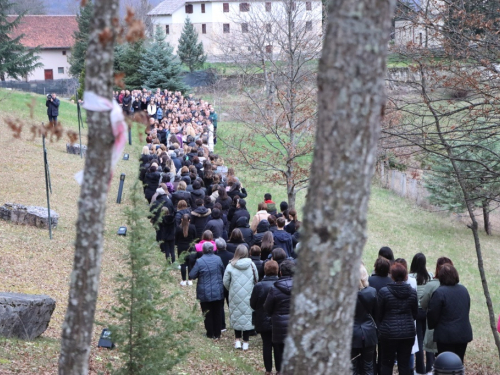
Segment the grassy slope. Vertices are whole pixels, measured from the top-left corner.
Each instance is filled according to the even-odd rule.
[[[83,162],[78,156],[65,154],[65,139],[48,145],[53,187],[51,206],[61,215],[59,227],[54,233],[54,239],[50,242],[46,230],[12,225],[6,222],[0,222],[0,290],[30,293],[46,293],[57,300],[57,306],[48,330],[41,338],[31,342],[19,342],[15,340],[0,340],[0,374],[55,374],[59,344],[58,339],[66,305],[69,272],[72,265],[74,228],[77,212],[78,187],[72,176],[83,167]],[[500,371],[486,317],[486,309],[478,273],[472,239],[464,225],[447,217],[426,212],[384,190],[374,187],[370,203],[368,244],[365,249],[364,259],[369,268],[374,262],[378,248],[383,245],[391,245],[398,257],[404,257],[409,261],[418,250],[424,252],[432,265],[438,256],[446,255],[453,259],[459,270],[462,282],[470,290],[472,301],[472,319],[475,338],[467,353],[468,374],[494,374]],[[27,122],[29,112],[24,103],[29,102],[29,94],[12,93],[1,105],[5,110],[0,113],[0,203],[15,202],[45,206],[45,200],[41,139],[32,140],[26,129],[21,140],[14,140],[2,118],[14,112]],[[262,370],[259,339],[252,338],[250,351],[244,354],[231,349],[232,340],[230,331],[215,345],[204,337],[201,323],[199,329],[191,333],[193,351],[184,363],[178,366],[174,372],[180,374],[259,374]],[[106,321],[105,311],[113,301],[113,275],[123,267],[120,257],[126,246],[125,239],[115,235],[117,227],[124,224],[122,209],[127,203],[126,196],[123,205],[115,204],[119,173],[127,173],[125,194],[138,165],[133,159],[119,163],[112,183],[108,200],[105,246],[97,320]],[[236,168],[250,194],[248,201],[252,214],[265,192],[270,191],[277,203],[286,198],[284,190],[272,184],[264,184]],[[499,294],[494,286],[499,284],[497,236],[482,238],[486,265],[494,301],[498,301]],[[117,353],[99,350],[93,347],[90,372],[96,374],[104,371],[104,364],[115,357]],[[66,127],[77,127],[74,119],[75,105],[62,102],[61,107],[61,119]],[[184,289],[178,309],[194,304],[194,287]],[[39,97],[36,113],[36,121],[45,121],[44,97]],[[141,146],[136,141],[133,147],[126,145],[126,152],[137,155]],[[179,290],[177,284],[165,285],[166,291]],[[96,327],[93,342],[95,346],[101,327]],[[224,148],[219,143],[217,151],[224,156]],[[480,368],[479,363],[484,363],[490,370]],[[302,205],[304,201],[301,194],[297,204]]]

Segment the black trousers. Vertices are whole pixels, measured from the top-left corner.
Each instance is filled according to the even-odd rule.
[[[57,120],[58,116],[48,116],[49,120],[49,123],[53,124],[55,126],[57,124]]]
[[[463,363],[466,350],[468,343],[460,344],[450,344],[437,342],[438,354],[438,355],[444,352],[452,352],[458,355]]]
[[[260,334],[262,339],[263,345],[263,359],[266,372],[272,372],[272,367],[273,361],[272,363],[273,350],[274,348],[274,358],[276,369],[276,371],[279,371],[281,366],[281,359],[279,358],[277,353],[278,349],[277,344],[272,343],[272,331],[262,332]]]
[[[222,319],[221,317],[221,313],[223,306],[223,300],[216,300],[218,301],[204,302],[200,302],[201,307],[203,314],[205,314],[204,322],[206,331],[206,336],[210,338],[214,338],[216,339],[220,338],[221,332],[221,323]]]
[[[248,342],[249,340],[249,335],[251,331],[249,330],[245,331],[235,330],[235,338],[237,339],[241,339],[243,335],[243,341]]]
[[[176,241],[173,240],[169,241],[163,241],[160,245],[161,251],[165,254],[167,261],[170,256],[171,258],[171,262],[174,263],[176,258],[175,257],[175,242]]]
[[[281,372],[281,368],[283,356],[285,344],[283,343],[273,343],[274,350],[275,364],[275,365],[277,372]]]
[[[411,375],[410,364],[411,351],[415,340],[414,338],[402,339],[381,339],[379,342],[379,349],[381,361],[380,372],[381,375],[392,375],[395,360],[397,358],[399,375]]]
[[[352,366],[352,375],[374,375],[374,358],[375,346],[368,346],[370,347],[356,348],[352,348],[351,352]]]
[[[415,361],[416,369],[415,369],[418,374],[426,374],[432,371],[432,367],[434,363],[435,356],[434,353],[424,351],[423,346],[423,340],[425,336],[426,328],[426,313],[423,309],[419,308],[416,323],[417,338],[419,350],[415,355]],[[424,363],[424,355],[426,359],[425,366]]]
[[[222,329],[226,329],[225,313],[224,309],[224,305],[223,303],[222,312]],[[229,293],[225,287],[224,288],[224,297],[226,302],[229,308],[229,306],[228,297]]]

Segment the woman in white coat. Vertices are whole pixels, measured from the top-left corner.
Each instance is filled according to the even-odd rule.
[[[229,304],[230,322],[232,327],[235,331],[235,341],[234,348],[239,349],[248,350],[248,345],[250,331],[254,329],[252,322],[252,309],[250,306],[250,299],[254,286],[258,281],[258,272],[251,258],[248,257],[248,248],[244,245],[239,245],[236,249],[234,256],[226,268],[223,279],[223,284],[229,292]],[[240,342],[243,335],[243,344]]]

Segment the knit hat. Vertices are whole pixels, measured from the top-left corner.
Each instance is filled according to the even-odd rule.
[[[156,193],[160,194],[158,195],[162,195],[166,194],[165,190],[163,188],[159,187],[158,189],[157,187]]]

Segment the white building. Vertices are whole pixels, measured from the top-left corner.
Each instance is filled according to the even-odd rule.
[[[29,76],[24,78],[27,81],[40,80],[54,80],[71,78],[69,74],[69,58],[71,49],[74,43],[74,32],[78,30],[76,16],[65,16],[25,15],[21,20],[19,24],[10,36],[15,37],[22,35],[21,43],[28,48],[40,48],[39,57],[39,61],[43,66],[34,70]],[[9,21],[13,20],[18,16],[8,16]],[[11,78],[7,77],[7,80],[12,80]]]
[[[262,22],[261,27],[263,31],[267,28],[270,33],[273,26],[277,28],[275,24],[284,18],[284,8],[290,5],[296,22],[302,22],[305,31],[311,31],[311,38],[320,38],[322,23],[322,0],[300,1],[284,0],[264,1],[245,1],[165,0],[148,13],[154,25],[160,25],[166,33],[166,40],[174,49],[175,54],[186,17],[189,17],[198,33],[198,40],[202,42],[209,60],[215,60],[223,54],[217,43],[217,40],[230,40],[232,36],[240,42],[242,33],[249,32],[249,22]],[[239,46],[243,48],[251,48],[246,46]]]

